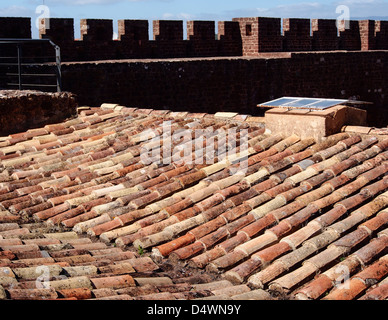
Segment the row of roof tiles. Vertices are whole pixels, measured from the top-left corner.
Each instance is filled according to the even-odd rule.
[[[79,235],[82,231],[76,221],[71,219],[89,212],[95,207],[109,203],[104,195],[121,190],[115,183],[95,180],[114,170],[102,170],[106,164],[98,165],[114,155],[115,170],[121,170],[119,177],[146,166],[137,164],[128,148],[132,145],[100,139],[108,136],[107,130],[124,130],[126,120],[128,131],[134,136],[146,127],[148,120],[150,127],[159,121],[157,117],[147,120],[142,111],[133,116],[129,115],[128,110],[121,113],[99,109],[80,109],[80,117],[61,123],[1,138],[1,165],[0,262],[0,299],[126,299],[130,300],[167,299],[204,299],[211,297],[218,299],[229,299],[270,298],[263,290],[251,290],[245,285],[235,287],[228,281],[214,281],[205,275],[186,277],[173,277],[166,274],[148,257],[101,242],[93,242],[88,238]],[[160,169],[153,165],[153,178],[162,174],[167,178],[192,170],[193,166],[171,165]],[[72,231],[57,233],[51,231],[69,226],[80,233]],[[124,195],[120,200],[128,202],[128,196]],[[139,179],[131,188],[135,187],[144,179]],[[79,220],[88,222],[86,214]],[[138,151],[133,147],[132,152],[138,156]],[[140,196],[151,192],[139,191]],[[110,129],[103,130],[111,122]],[[86,172],[81,172],[83,163]],[[128,195],[133,199],[137,197]]]
[[[70,229],[72,234],[87,236],[99,241],[85,244],[87,248],[68,247],[63,250],[60,243],[45,244],[55,251],[48,254],[39,247],[48,239],[20,243],[2,248],[4,272],[19,278],[13,269],[19,260],[34,259],[41,264],[63,264],[58,275],[81,277],[88,285],[72,285],[71,289],[89,290],[85,297],[94,290],[107,289],[118,299],[134,297],[133,288],[130,294],[117,293],[116,282],[124,281],[123,287],[137,288],[130,271],[158,273],[157,262],[184,260],[204,274],[209,271],[215,278],[225,278],[218,283],[228,284],[225,290],[198,294],[195,287],[169,282],[171,292],[152,292],[148,298],[197,298],[201,295],[212,298],[270,298],[268,290],[289,293],[317,272],[323,271],[336,258],[350,254],[363,268],[380,256],[384,250],[370,250],[369,246],[386,249],[386,233],[381,230],[386,223],[388,152],[388,140],[345,133],[332,136],[317,145],[313,139],[301,140],[298,136],[285,137],[280,134],[269,134],[261,123],[254,122],[252,117],[236,115],[218,115],[175,113],[167,111],[137,110],[104,104],[102,108],[81,109],[78,118],[2,138],[0,144],[1,171],[0,176],[0,229],[0,237],[26,237],[31,231],[22,224],[32,219],[50,228],[60,227]],[[214,164],[177,163],[159,164],[142,161],[141,152],[152,145],[142,133],[152,128],[152,136],[163,136],[163,121],[171,121],[173,133],[186,129],[210,129],[214,138],[223,129],[238,128],[240,141],[245,138],[249,147],[244,151],[226,136],[214,141],[220,145],[227,143],[235,153],[224,161],[214,158]],[[118,278],[101,277],[105,272],[116,273],[100,263],[121,256],[119,270],[123,261],[129,269]],[[317,299],[333,287],[327,287],[324,292],[298,291],[295,297]],[[353,250],[367,240],[365,251],[372,252],[368,260],[363,261]],[[236,161],[247,158],[246,172],[238,172]],[[184,155],[185,145],[177,138],[177,155]],[[16,298],[15,293],[5,283],[5,297]],[[193,150],[206,157],[206,143]],[[138,256],[137,252],[152,250],[151,259]],[[54,288],[51,292],[55,298],[65,296]],[[22,261],[21,266],[28,267],[28,261]],[[362,223],[354,233],[347,233]],[[330,255],[331,260],[319,260]],[[73,265],[83,268],[72,269]]]
[[[2,233],[0,241],[0,299],[23,300],[83,299],[124,300],[226,299],[249,299],[253,298],[270,299],[269,294],[262,290],[252,290],[246,285],[234,286],[231,282],[224,280],[214,280],[204,274],[184,277],[172,276],[166,273],[148,257],[144,256],[99,242],[94,242],[71,231],[66,232],[44,233],[46,229],[39,223],[24,224],[19,226],[14,223],[1,224]],[[27,230],[21,234],[17,231],[22,229]]]

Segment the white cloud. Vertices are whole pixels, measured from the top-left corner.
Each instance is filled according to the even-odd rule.
[[[267,17],[290,18],[306,18],[310,19],[314,18],[331,19],[336,19],[340,15],[336,12],[336,8],[341,5],[348,6],[350,11],[350,19],[355,18],[363,18],[383,16],[388,16],[388,1],[378,0],[338,0],[334,2],[327,2],[323,3],[319,2],[309,2],[290,4],[281,5],[269,8],[250,8],[222,11],[215,13],[205,13],[199,14],[197,18],[203,18],[211,20],[230,20],[237,17]]]
[[[162,19],[170,20],[195,20],[196,18],[196,16],[188,13],[181,13],[175,14],[169,13],[165,13],[162,15]]]
[[[302,3],[287,5],[280,5],[276,7],[265,10],[260,12],[268,16],[276,17],[299,18],[324,18],[333,17],[335,13],[336,6],[333,6],[329,4],[324,4],[316,2],[305,2],[307,3]]]
[[[126,1],[128,2],[132,2],[147,1],[145,0],[46,0],[46,5],[54,4],[65,5],[108,5]]]
[[[332,3],[336,6],[341,5],[349,6],[351,17],[359,17],[382,16],[388,16],[388,2],[383,0],[343,0]]]
[[[5,17],[29,17],[36,13],[35,12],[35,11],[30,9],[26,7],[13,5],[5,8],[0,8],[0,16]]]
[[[170,13],[165,13],[162,15],[162,19],[172,19],[174,16],[174,14]]]

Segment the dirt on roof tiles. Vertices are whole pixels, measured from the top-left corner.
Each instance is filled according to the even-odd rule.
[[[180,300],[269,300],[290,299],[313,300],[383,300],[387,298],[388,194],[388,142],[384,129],[370,128],[366,134],[348,131],[330,136],[319,143],[293,135],[289,137],[266,131],[264,124],[247,115],[231,114],[227,116],[159,110],[128,108],[105,103],[99,108],[80,108],[77,118],[1,138],[0,150],[0,300],[7,300]]]

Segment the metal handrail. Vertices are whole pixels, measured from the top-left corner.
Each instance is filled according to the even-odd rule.
[[[19,90],[22,90],[22,65],[34,65],[32,64],[24,64],[21,62],[22,56],[22,44],[29,43],[38,43],[40,42],[45,43],[49,43],[55,50],[55,60],[57,84],[56,85],[58,93],[62,91],[62,84],[61,77],[62,79],[61,66],[61,60],[60,47],[53,42],[49,39],[15,39],[9,38],[11,39],[0,39],[0,44],[15,44],[17,47],[17,55],[18,63],[17,61],[18,71],[18,82]],[[39,74],[36,75],[39,76]],[[6,64],[9,65],[11,64]],[[15,65],[17,64],[12,64]]]

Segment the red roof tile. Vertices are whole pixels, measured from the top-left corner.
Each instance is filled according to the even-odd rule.
[[[103,107],[81,110],[78,118],[3,138],[0,152],[0,299],[104,299],[109,300],[206,299],[272,299],[270,292],[284,292],[300,299],[386,299],[386,288],[383,278],[388,269],[382,256],[387,246],[387,232],[382,229],[388,220],[387,206],[388,140],[369,135],[343,133],[331,136],[318,144],[312,139],[301,140],[296,136],[287,137],[266,132],[263,125],[249,120],[248,116],[237,115],[232,121],[206,114],[175,113],[167,111]],[[184,139],[173,140],[172,156],[182,156],[185,150],[197,151],[184,163],[156,163],[160,158],[159,154],[150,163],[141,158],[141,152],[148,147],[156,147],[160,142],[148,140],[144,134],[147,130],[154,138],[163,135],[163,121],[171,121],[173,133],[180,134],[186,129],[206,129],[210,136],[191,145],[179,145]],[[233,142],[244,136],[248,138],[247,165],[244,175],[235,173],[244,154],[236,154],[226,161],[212,157],[213,163],[193,163],[194,156],[208,156],[205,148],[215,130],[239,129],[238,135],[232,139],[220,136],[215,141],[216,147],[231,146],[236,153],[242,151],[238,143],[233,147]],[[334,287],[344,267],[350,272],[349,290]],[[36,279],[49,270],[50,289],[36,288]],[[180,266],[180,261],[187,262],[188,269]],[[171,262],[172,271],[163,270]],[[37,267],[48,267],[36,274]],[[169,151],[164,143],[163,152]]]

